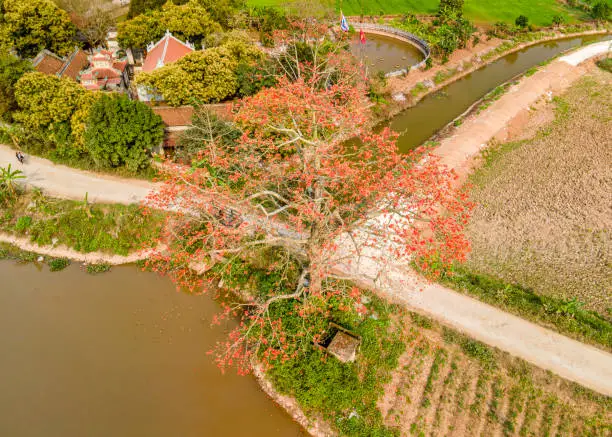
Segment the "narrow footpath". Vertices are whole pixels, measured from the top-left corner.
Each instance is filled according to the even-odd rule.
[[[376,265],[376,255],[340,266],[343,273],[352,275],[360,283],[377,289],[414,310],[424,313],[485,343],[496,347],[601,393],[612,396],[612,354],[573,340],[473,299],[436,284],[423,283],[409,268],[402,266],[392,267],[384,266],[384,280],[374,279],[382,267]],[[580,49],[551,63],[530,77],[526,77],[480,115],[466,122],[453,132],[452,136],[442,141],[435,153],[442,157],[444,163],[462,173],[469,171],[472,160],[491,139],[500,135],[512,120],[543,96],[561,92],[585,73],[585,67],[580,63],[594,56],[606,53],[611,42],[602,42]],[[102,176],[53,164],[43,159],[31,157],[23,167],[16,165],[15,152],[6,146],[0,146],[0,166],[5,167],[9,163],[24,171],[29,185],[41,188],[49,195],[81,200],[87,191],[92,202],[131,203],[142,201],[155,185],[147,182]]]

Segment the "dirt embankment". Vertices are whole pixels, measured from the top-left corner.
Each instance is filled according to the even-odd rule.
[[[19,237],[5,233],[0,233],[0,242],[9,244],[21,250],[35,253],[56,258],[66,258],[71,260],[88,264],[101,264],[118,265],[134,263],[138,261],[146,259],[148,255],[148,251],[144,251],[136,252],[127,256],[108,254],[99,252],[85,253],[79,252],[64,245],[50,246],[40,246],[32,242],[27,238]]]

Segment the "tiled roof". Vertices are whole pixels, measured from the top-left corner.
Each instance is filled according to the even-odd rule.
[[[184,43],[176,38],[169,32],[167,31],[164,37],[157,43],[148,49],[148,53],[142,68],[142,71],[148,72],[167,64],[175,61],[194,51],[194,47],[187,43]]]
[[[100,68],[98,69],[93,69],[92,72],[93,76],[101,79],[104,78],[112,78],[121,77],[121,72],[113,69],[105,68]]]
[[[162,120],[167,127],[187,126],[191,125],[191,121],[194,110],[193,106],[172,107],[162,106],[153,106],[152,108],[153,112],[161,116]]]
[[[113,64],[113,68],[118,70],[122,72],[124,71],[127,65],[127,61],[114,61]]]
[[[62,68],[64,64],[64,60],[53,53],[45,49],[40,52],[33,60],[32,63],[36,71],[46,74],[51,75],[56,75]]]
[[[62,69],[58,74],[61,77],[68,77],[76,81],[80,71],[84,69],[89,63],[87,54],[83,51],[77,48],[68,58]]]

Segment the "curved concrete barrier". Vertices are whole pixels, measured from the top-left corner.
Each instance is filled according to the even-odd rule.
[[[366,33],[386,36],[405,42],[414,46],[424,55],[424,59],[417,64],[410,67],[410,70],[419,68],[426,63],[431,54],[431,50],[427,42],[416,36],[410,33],[390,26],[367,23],[357,23],[353,25],[357,31],[363,30]],[[392,77],[408,73],[409,69],[400,69],[386,74],[387,77]]]

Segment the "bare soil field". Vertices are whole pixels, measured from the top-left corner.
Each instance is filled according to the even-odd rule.
[[[606,436],[612,431],[612,398],[598,395],[502,352],[484,345],[417,315],[407,317],[406,329],[410,341],[391,380],[378,404],[387,426],[398,429],[402,436]]]
[[[542,294],[584,302],[585,306],[607,317],[612,317],[612,271],[610,263],[612,253],[612,74],[595,69],[553,102],[554,118],[529,138],[504,144],[492,145],[485,154],[483,166],[472,175],[473,199],[477,205],[469,229],[473,250],[467,265],[470,270],[498,277],[507,282],[518,284]],[[533,118],[550,118],[534,112]]]

